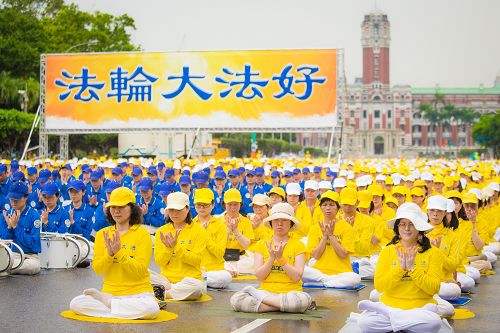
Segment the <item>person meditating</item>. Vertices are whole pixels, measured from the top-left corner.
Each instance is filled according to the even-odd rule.
[[[358,320],[358,326],[364,332],[377,333],[397,331],[429,333],[438,332],[441,326],[441,319],[437,312],[436,302],[432,297],[439,292],[442,272],[442,255],[437,248],[431,246],[430,240],[426,237],[425,232],[434,228],[427,221],[427,216],[421,210],[419,206],[413,203],[403,203],[396,212],[396,218],[387,221],[389,227],[394,228],[395,236],[389,245],[382,250],[376,268],[374,282],[375,287],[382,295],[379,303],[366,300],[359,302],[358,307],[362,312]]]
[[[302,291],[302,276],[306,259],[306,247],[298,238],[290,237],[289,233],[300,227],[300,222],[295,218],[293,207],[287,203],[278,203],[273,206],[270,212],[270,216],[264,219],[264,223],[268,228],[272,228],[274,232],[273,237],[268,240],[262,240],[257,243],[254,260],[256,277],[261,282],[260,289],[250,286],[245,287],[242,291],[235,293],[230,300],[232,306],[235,311],[248,312],[269,312],[276,311],[296,313],[303,313],[309,308],[312,302],[310,295]]]
[[[124,319],[153,319],[158,316],[160,309],[155,299],[149,277],[148,266],[151,260],[152,252],[152,242],[148,231],[142,227],[142,211],[135,203],[135,195],[129,188],[121,187],[116,189],[111,193],[110,200],[106,205],[106,216],[111,225],[97,232],[95,240],[95,251],[92,266],[97,275],[103,275],[103,286],[102,291],[93,288],[84,290],[83,295],[78,296],[71,301],[70,308],[75,313],[88,316]]]

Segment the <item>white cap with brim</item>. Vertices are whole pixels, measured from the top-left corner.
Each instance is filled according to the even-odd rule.
[[[401,205],[397,210],[396,217],[387,221],[387,225],[390,230],[394,229],[394,225],[397,220],[404,218],[410,220],[418,231],[428,231],[434,228],[433,226],[427,222],[428,218],[426,214],[424,214],[419,206],[413,203],[407,202]]]
[[[297,183],[290,183],[286,185],[286,194],[289,195],[300,195],[302,191],[300,185]]]
[[[300,228],[300,223],[298,219],[294,215],[294,209],[290,204],[286,203],[277,203],[272,207],[270,211],[270,215],[263,220],[265,226],[272,229],[270,221],[277,219],[288,219],[294,223],[290,230],[293,231]]]
[[[444,196],[438,195],[428,197],[427,210],[434,209],[444,211],[448,210],[447,209],[447,200]]]
[[[170,193],[167,197],[167,209],[171,209],[180,210],[190,205],[189,198],[185,193],[181,192],[172,192],[174,193]]]

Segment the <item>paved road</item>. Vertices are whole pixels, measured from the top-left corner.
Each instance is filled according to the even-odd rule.
[[[12,276],[0,278],[0,333],[21,332],[25,333],[32,332],[42,333],[49,332],[175,332],[230,332],[251,322],[255,319],[239,318],[232,315],[218,316],[211,315],[208,321],[206,311],[210,307],[229,307],[230,292],[208,292],[214,299],[207,303],[169,304],[167,310],[179,314],[178,319],[164,323],[140,325],[103,324],[80,322],[65,319],[59,316],[60,312],[68,308],[70,300],[85,288],[101,286],[100,278],[95,275],[91,269],[60,270],[48,270],[35,277]],[[251,332],[336,332],[342,327],[349,313],[356,310],[358,300],[367,299],[373,285],[368,282],[368,287],[359,292],[325,291],[310,291],[318,305],[330,308],[330,312],[320,321],[284,320],[274,319],[256,328]],[[500,332],[500,313],[498,303],[500,296],[500,275],[493,276],[483,277],[471,296],[473,300],[465,307],[476,313],[476,318],[451,322],[456,332]],[[240,281],[236,283],[249,283],[256,284],[256,281]]]

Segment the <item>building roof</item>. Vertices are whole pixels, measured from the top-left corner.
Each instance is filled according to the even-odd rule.
[[[447,95],[451,95],[455,94],[456,95],[466,94],[489,95],[500,95],[500,86],[496,85],[495,87],[483,88],[477,87],[479,88],[443,88],[439,87],[429,88],[412,88],[411,90],[413,95],[433,95],[437,93]]]

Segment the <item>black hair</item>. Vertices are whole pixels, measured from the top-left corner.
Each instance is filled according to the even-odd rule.
[[[193,219],[192,217],[188,206],[186,206],[188,209],[188,213],[185,220],[186,224],[190,225],[191,224]],[[168,216],[165,221],[166,221],[167,225],[169,223],[173,223],[173,222],[170,217],[171,216]]]
[[[340,208],[340,206],[338,202],[333,200],[329,198],[322,198],[320,201],[319,205],[321,206],[324,203],[328,201],[334,202],[336,205],[338,211]]]
[[[130,226],[137,224],[142,224],[143,222],[143,216],[141,208],[136,204],[134,203],[130,203],[126,204],[131,208],[131,213],[129,221]],[[115,225],[116,223],[113,218],[110,212],[110,207],[106,207],[105,213],[106,217],[106,218],[111,225]]]
[[[429,238],[426,236],[424,231],[419,231],[419,237],[421,239],[417,239],[417,243],[421,248],[420,253],[424,253],[426,251],[431,248],[431,244]],[[400,241],[399,226],[401,219],[397,219],[395,223],[393,229],[395,233],[395,235],[393,238],[387,245],[396,244]]]
[[[445,227],[449,228],[450,229],[455,230],[457,229],[459,225],[459,221],[457,215],[455,211],[451,212],[451,219],[449,222],[446,216],[445,218],[446,222]],[[444,221],[443,222],[444,224]]]

